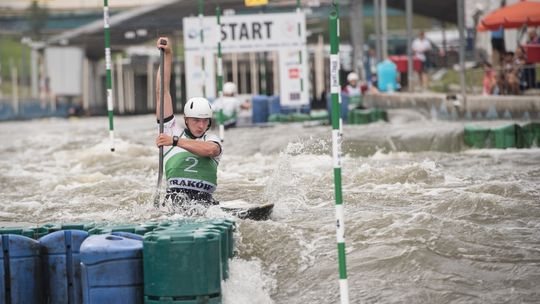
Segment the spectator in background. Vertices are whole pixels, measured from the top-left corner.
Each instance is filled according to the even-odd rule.
[[[527,64],[527,59],[525,49],[522,45],[518,45],[515,52],[514,59],[514,72],[518,78],[519,84],[519,91],[521,92],[529,88],[529,78],[528,80],[529,73],[528,69],[533,69],[534,74],[534,68],[528,67]]]
[[[499,90],[497,84],[496,72],[495,71],[492,67],[492,65],[487,61],[483,61],[482,64],[484,70],[483,83],[483,95],[497,95],[499,94]]]
[[[534,29],[530,29],[528,32],[528,39],[527,44],[540,44],[540,38],[538,35],[536,28]]]
[[[425,37],[424,31],[420,31],[418,39],[417,37],[412,43],[412,50],[414,54],[421,62],[421,66],[418,72],[422,87],[425,88],[427,87],[428,79],[426,72],[427,66],[427,55],[431,50],[431,44]]]
[[[504,30],[502,26],[496,31],[491,31],[491,35],[492,57],[492,64],[496,67],[502,66],[506,52],[504,37]],[[506,0],[501,0],[500,5],[500,9],[506,5]]]
[[[509,94],[516,95],[520,93],[519,84],[520,86],[519,77],[519,68],[516,64],[514,52],[506,52],[503,58],[502,67],[502,71],[501,69],[502,74],[499,81],[502,81],[501,89],[503,94]]]
[[[366,50],[366,54],[364,57],[364,67],[366,74],[367,85],[368,87],[368,91],[371,91],[376,90],[377,85],[376,64],[377,64],[375,50],[372,48],[370,48]]]
[[[492,61],[495,66],[500,66],[503,62],[503,58],[506,53],[504,37],[504,30],[502,26],[497,30],[491,32],[491,44],[493,52],[492,53]]]

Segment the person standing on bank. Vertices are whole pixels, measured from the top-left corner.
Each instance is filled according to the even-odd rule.
[[[432,49],[430,41],[426,39],[424,31],[421,31],[416,39],[412,43],[412,50],[415,56],[419,59],[421,63],[421,67],[418,72],[419,77],[423,88],[427,88],[428,80],[427,70],[429,63],[427,55],[429,54]]]
[[[172,60],[172,45],[167,37],[160,37],[157,41],[157,47],[164,50],[164,79],[164,132],[155,139],[157,147],[164,146],[164,171],[168,186],[166,199],[170,199],[175,203],[181,204],[192,201],[207,205],[216,203],[213,199],[212,195],[217,186],[217,169],[223,150],[218,136],[207,133],[211,125],[213,111],[208,100],[202,97],[194,97],[188,100],[184,107],[184,121],[186,128],[181,130],[173,111],[170,87]],[[156,115],[159,125],[160,91],[160,71],[158,70],[156,80]],[[159,42],[164,39],[167,43],[164,45]]]

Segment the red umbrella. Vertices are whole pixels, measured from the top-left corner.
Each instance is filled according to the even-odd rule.
[[[519,1],[521,2],[499,8],[488,15],[481,20],[477,27],[477,31],[498,30],[501,26],[504,28],[518,28],[524,25],[531,26],[536,26],[540,25],[540,2],[528,1]]]

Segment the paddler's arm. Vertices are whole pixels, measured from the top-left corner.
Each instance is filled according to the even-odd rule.
[[[182,148],[192,153],[202,157],[216,157],[220,155],[221,151],[221,146],[217,142],[211,141],[200,141],[189,139],[180,138],[178,142],[177,146]],[[156,146],[171,146],[173,143],[173,138],[166,134],[160,134],[156,140]]]
[[[164,102],[164,119],[173,115],[172,98],[170,92],[171,71],[173,54],[171,41],[166,37],[158,38],[156,46],[159,48],[164,50]],[[160,84],[161,80],[160,74],[160,70],[158,69],[156,77],[156,116],[159,121],[160,97]],[[160,43],[161,40],[165,40],[166,44],[164,45]]]

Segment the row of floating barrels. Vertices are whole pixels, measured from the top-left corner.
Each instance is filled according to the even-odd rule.
[[[381,120],[384,121],[388,121],[388,116],[386,111],[382,109],[378,108],[370,108],[368,109],[353,109],[348,112],[348,121],[347,119],[348,124],[366,124],[374,122]]]
[[[325,122],[325,123],[329,121],[329,116],[327,111],[324,110],[320,111],[312,111],[310,114],[292,112],[294,113],[281,114],[283,113],[271,114],[268,118],[268,122],[279,122],[283,123],[298,122],[305,122],[312,121]]]
[[[497,148],[501,149],[510,148],[527,148],[540,146],[540,122],[530,122],[522,125],[518,124],[512,124],[496,127],[489,127],[473,125],[467,125],[464,129],[464,141],[468,146],[476,148]]]
[[[252,123],[261,123],[272,122],[271,118],[280,117],[281,115],[285,117],[293,117],[290,114],[296,113],[309,115],[311,111],[311,108],[309,104],[303,105],[296,107],[281,105],[280,96],[275,95],[273,96],[259,95],[255,95],[252,99]]]
[[[91,224],[45,225],[35,229],[15,228],[0,228],[0,303],[12,304],[17,303],[181,303],[221,303],[221,281],[227,279],[229,273],[228,262],[233,256],[234,242],[233,238],[234,222],[226,219],[203,220],[205,221],[186,220],[138,225],[105,226],[97,227]]]

